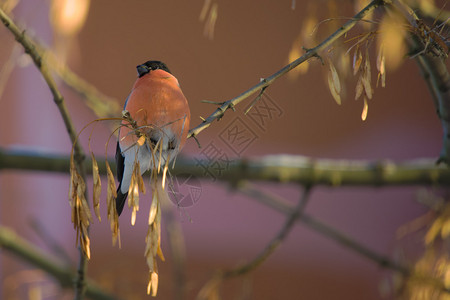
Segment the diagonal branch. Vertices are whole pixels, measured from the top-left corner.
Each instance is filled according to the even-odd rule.
[[[105,95],[94,86],[79,76],[64,63],[58,59],[52,50],[51,50],[37,39],[27,35],[28,40],[36,47],[36,51],[43,57],[45,57],[47,67],[52,71],[70,88],[79,94],[86,105],[100,118],[109,118],[116,117],[121,114],[122,108],[115,98]],[[2,87],[0,83],[0,95],[1,93]]]
[[[65,125],[67,131],[73,146],[76,167],[84,182],[85,180],[85,174],[83,164],[85,156],[83,151],[79,143],[76,143],[77,133],[65,104],[64,99],[57,86],[48,66],[44,60],[42,55],[33,42],[25,33],[25,30],[20,29],[6,13],[0,8],[0,19],[5,26],[14,36],[18,43],[19,43],[23,46],[26,53],[30,56],[46,82],[53,96],[53,100],[59,110]],[[85,274],[87,265],[87,261],[84,252],[80,249],[80,259],[78,273],[78,278],[76,284],[77,288],[76,299],[82,299],[85,291]]]
[[[383,267],[397,271],[405,275],[410,272],[407,268],[377,253],[356,241],[347,235],[333,228],[306,214],[302,214],[296,221],[303,223],[307,227],[333,240],[343,246],[361,255]],[[238,191],[283,214],[288,215],[295,209],[292,205],[282,198],[253,187],[250,183],[245,183],[238,186]]]
[[[65,125],[68,133],[72,143],[73,144],[78,136],[64,101],[64,99],[57,86],[49,70],[49,68],[45,62],[41,54],[37,49],[35,45],[25,32],[25,30],[19,28],[7,14],[0,8],[0,19],[4,25],[14,36],[17,41],[23,46],[26,53],[30,56],[46,82],[53,96],[53,100],[57,106],[63,119]],[[84,156],[81,146],[77,143],[74,150],[78,161],[81,162]]]
[[[197,299],[207,299],[218,298],[214,296],[218,295],[218,289],[223,280],[229,279],[247,274],[258,267],[260,265],[278,248],[285,239],[295,223],[296,220],[302,215],[309,198],[311,187],[306,186],[297,205],[287,214],[287,218],[284,225],[278,233],[266,246],[260,253],[249,262],[232,269],[223,271],[221,270],[205,284],[198,294]]]
[[[267,78],[263,79],[256,85],[234,98],[225,102],[218,108],[200,124],[189,131],[188,138],[193,137],[195,138],[200,132],[209,127],[214,120],[220,120],[228,109],[231,109],[251,95],[272,84],[277,79],[312,57],[319,57],[319,52],[325,49],[350,30],[362,19],[376,8],[390,2],[386,0],[375,0],[371,2],[362,10],[351,19],[343,25],[336,31],[314,48],[308,49],[304,55],[298,58]]]
[[[45,49],[41,44],[40,46],[41,52],[44,53],[47,59],[49,67],[61,78],[66,85],[81,95],[84,102],[99,118],[113,118],[121,115],[122,109],[117,100],[102,93],[94,86],[73,72],[67,65],[60,62],[54,54],[49,49]]]
[[[31,264],[45,271],[49,274],[64,288],[74,288],[73,283],[76,279],[77,275],[72,269],[62,265],[46,255],[41,251],[27,241],[23,239],[6,227],[0,226],[0,249],[10,252]],[[103,291],[96,284],[89,280],[86,280],[86,296],[92,299],[105,300],[113,300],[118,298]]]
[[[279,232],[262,251],[252,260],[246,264],[230,270],[227,270],[222,273],[222,277],[226,279],[242,275],[247,273],[256,268],[270,256],[279,246],[284,240],[288,234],[291,230],[297,219],[301,217],[308,201],[311,189],[310,187],[305,187],[298,204],[292,208],[289,214],[287,214],[287,218],[284,225]]]
[[[306,214],[300,214],[296,220],[312,230],[320,234],[333,240],[339,244],[379,265],[380,267],[389,269],[397,272],[405,276],[412,276],[437,288],[447,293],[450,293],[450,289],[444,285],[440,279],[413,270],[403,264],[394,261],[389,258],[378,253],[365,246],[347,235],[324,223]],[[253,198],[259,202],[272,208],[286,215],[291,215],[296,209],[283,198],[264,192],[259,189],[253,188],[249,183],[245,183],[238,185],[238,191]]]

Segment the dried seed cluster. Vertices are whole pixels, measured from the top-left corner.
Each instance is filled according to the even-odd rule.
[[[148,294],[156,297],[158,286],[158,275],[157,256],[163,261],[165,260],[161,247],[161,201],[170,201],[166,189],[166,184],[170,155],[164,160],[162,156],[164,140],[164,136],[156,143],[150,139],[148,129],[157,130],[159,129],[152,125],[138,127],[128,112],[124,111],[120,120],[124,122],[120,126],[126,126],[132,129],[131,133],[136,135],[136,145],[141,146],[145,145],[151,150],[152,158],[152,165],[150,177],[150,183],[152,191],[152,202],[149,214],[147,234],[145,240],[146,245],[144,254],[149,270],[149,279],[147,289]],[[72,211],[72,221],[77,232],[77,241],[87,258],[90,258],[90,241],[88,231],[89,226],[93,220],[92,215],[86,197],[86,185],[75,165],[73,150],[72,152],[70,166],[71,179],[70,184],[69,198]],[[106,160],[107,186],[107,216],[112,234],[112,243],[121,245],[120,238],[119,220],[116,208],[117,189],[114,176],[108,162]],[[132,210],[131,225],[135,224],[137,211],[139,211],[139,193],[146,193],[139,162],[136,157],[134,164],[128,195],[128,207]],[[101,181],[98,164],[93,153],[90,148],[93,174],[93,206],[96,217],[101,221],[100,210]],[[82,131],[88,126],[102,119],[88,124]]]

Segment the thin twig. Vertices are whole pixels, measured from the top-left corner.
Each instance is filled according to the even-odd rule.
[[[72,143],[76,140],[77,133],[65,104],[64,99],[57,86],[52,75],[49,71],[49,67],[44,61],[42,55],[38,51],[35,45],[25,32],[25,30],[19,28],[0,7],[0,18],[5,26],[14,36],[17,41],[23,46],[26,53],[30,56],[46,82],[53,96],[53,100],[57,106],[60,112]],[[77,143],[75,146],[75,153],[78,161],[81,162],[84,156],[81,146]]]
[[[47,67],[53,71],[67,86],[79,94],[88,107],[100,118],[116,117],[121,114],[122,108],[119,103],[115,98],[106,95],[99,91],[96,87],[79,76],[68,67],[68,65],[59,60],[53,51],[46,46],[41,41],[28,35],[27,37],[36,48],[42,57],[45,57]],[[2,83],[0,80],[0,96],[2,89]],[[11,59],[7,63],[9,68]],[[8,66],[5,65],[4,69]]]
[[[244,113],[245,116],[253,107],[256,103],[260,100],[268,86],[264,87],[263,87],[260,92],[251,103],[248,108]]]
[[[173,266],[173,276],[174,278],[173,283],[174,299],[186,299],[186,286],[185,263],[186,257],[185,244],[181,226],[177,219],[176,219],[173,205],[164,201],[161,202],[164,216],[164,220],[166,221],[166,230],[171,253],[171,259]]]
[[[14,69],[17,63],[17,59],[21,53],[21,47],[19,44],[15,43],[16,44],[12,47],[11,52],[9,57],[3,65],[0,71],[0,98],[1,98],[4,92],[10,77],[10,76]]]
[[[49,68],[55,71],[57,75],[61,78],[66,85],[82,96],[82,99],[91,110],[100,118],[109,118],[116,117],[121,114],[122,108],[117,100],[102,93],[94,86],[83,79],[73,72],[67,65],[60,62],[54,54],[54,53],[40,45],[41,52],[46,54],[44,55],[48,61]]]
[[[327,237],[357,253],[375,262],[381,266],[401,272],[403,274],[410,273],[407,268],[396,263],[364,246],[347,235],[333,228],[306,214],[302,214],[296,221],[301,222],[312,230],[313,230]],[[286,215],[290,215],[295,208],[286,200],[278,196],[265,192],[260,189],[254,188],[250,183],[245,183],[238,185],[238,191],[277,211]]]
[[[311,188],[306,186],[296,207],[292,208],[286,220],[284,225],[278,233],[263,250],[262,252],[257,255],[254,259],[247,263],[230,270],[225,270],[222,274],[222,278],[226,279],[246,274],[256,268],[270,256],[278,247],[284,240],[288,234],[291,230],[297,219],[302,215],[306,205],[308,201]]]
[[[308,200],[311,188],[310,186],[306,186],[296,207],[291,210],[289,214],[287,214],[287,218],[284,225],[274,238],[270,241],[262,251],[249,262],[229,270],[220,270],[202,287],[197,296],[198,300],[218,298],[219,288],[224,280],[229,279],[247,274],[255,269],[259,266],[279,247],[293,227],[297,219],[302,215]]]
[[[80,175],[85,179],[85,174],[83,166],[83,161],[85,157],[84,153],[79,143],[76,143],[77,135],[76,130],[73,124],[69,113],[65,104],[64,99],[57,86],[48,66],[32,40],[25,34],[25,30],[20,29],[6,13],[0,8],[0,19],[5,26],[14,36],[17,41],[23,46],[26,53],[30,56],[46,82],[53,96],[53,101],[57,106],[63,119],[66,128],[71,141],[74,146],[74,155],[77,168]],[[80,263],[78,272],[79,276],[76,284],[77,288],[76,299],[80,300],[84,298],[85,284],[84,275],[86,267],[86,259],[83,253],[80,253]]]
[[[311,31],[310,35],[313,35],[318,29],[322,24],[333,21],[344,20],[352,20],[355,18],[343,17],[331,17],[333,18],[328,18],[323,20],[316,24],[312,31]],[[371,24],[377,24],[380,22],[368,19],[364,19],[360,18],[362,19],[356,20],[360,22],[365,22]]]
[[[285,66],[281,69],[267,78],[236,97],[225,102],[218,108],[199,125],[189,131],[188,138],[197,136],[200,132],[209,127],[214,120],[222,118],[222,117],[227,110],[235,106],[256,92],[272,84],[277,79],[296,67],[310,58],[318,56],[319,52],[326,48],[350,30],[353,26],[376,8],[390,2],[386,0],[375,0],[370,3],[362,10],[331,35],[314,48],[307,50],[305,54],[294,61]]]
[[[79,260],[77,270],[77,274],[75,282],[75,300],[80,300],[84,299],[86,292],[86,288],[87,288],[86,284],[87,262],[87,258],[85,254],[80,245],[79,248]]]
[[[65,265],[58,262],[48,256],[35,246],[22,238],[6,227],[0,226],[0,248],[13,254],[33,265],[45,271],[49,274],[64,288],[72,288],[74,287],[73,283],[77,277],[76,273],[70,268]],[[86,281],[86,296],[92,299],[109,300],[118,299],[118,298],[105,292],[98,286],[88,279]]]
[[[449,294],[450,289],[446,288],[442,281],[429,275],[415,272],[406,266],[378,253],[365,246],[347,235],[324,223],[306,214],[300,214],[296,220],[312,230],[335,241],[339,244],[360,255],[374,262],[381,267],[395,271],[405,276],[413,276],[436,287]],[[282,198],[253,187],[247,183],[238,184],[238,191],[253,198],[259,202],[272,208],[279,212],[289,216],[296,210],[292,205]]]
[[[55,256],[61,259],[68,265],[72,264],[73,262],[68,252],[64,248],[47,230],[41,222],[37,219],[30,219],[30,227],[39,237]]]

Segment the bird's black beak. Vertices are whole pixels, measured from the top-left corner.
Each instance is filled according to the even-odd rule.
[[[149,73],[150,69],[144,64],[143,64],[141,65],[140,65],[136,67],[137,69],[138,74],[139,78],[143,76],[148,73]]]

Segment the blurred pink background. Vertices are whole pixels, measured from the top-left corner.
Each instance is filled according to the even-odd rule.
[[[296,1],[296,10],[291,10],[291,1],[239,1],[232,3],[218,2],[218,15],[213,41],[203,35],[205,23],[198,20],[204,1],[92,1],[85,25],[68,50],[68,63],[71,68],[105,94],[120,100],[121,107],[136,77],[135,66],[150,59],[164,61],[178,79],[191,107],[192,128],[216,108],[200,100],[224,101],[233,98],[286,64],[289,51],[306,17],[307,1]],[[218,136],[238,115],[258,138],[240,155],[246,157],[283,153],[303,155],[318,158],[403,160],[439,156],[442,131],[429,93],[413,60],[405,60],[400,69],[387,73],[387,88],[376,88],[374,98],[370,101],[367,121],[361,121],[362,100],[353,101],[354,80],[350,80],[348,95],[340,107],[335,103],[324,80],[326,68],[314,59],[308,73],[293,80],[283,76],[266,90],[281,112],[261,128],[242,113],[253,97],[237,107],[237,112],[229,111],[222,120],[201,133],[198,138],[204,147],[213,141],[230,159],[238,157]],[[222,290],[225,299],[237,299],[242,292],[242,281],[252,285],[249,299],[380,299],[380,286],[390,273],[367,259],[304,227],[298,223],[281,246],[266,262],[247,277],[228,282]],[[284,224],[284,216],[251,199],[235,193],[223,182],[204,179],[202,183],[202,195],[196,205],[177,212],[186,243],[186,271],[188,299],[192,299],[216,269],[235,266],[252,258],[261,251]],[[422,239],[397,240],[397,228],[427,211],[414,200],[420,187],[349,187],[339,188],[315,187],[306,209],[307,213],[345,233],[380,254],[395,257],[400,251],[413,252],[421,248]],[[0,225],[11,227],[19,234],[49,252],[48,246],[34,231],[30,222],[37,221],[67,251],[75,263],[78,257],[68,201],[69,175],[3,170],[0,174]],[[16,147],[58,154],[69,154],[71,145],[59,114],[48,89],[33,64],[14,68],[1,97],[0,147],[11,149]],[[122,249],[113,246],[106,216],[106,192],[104,188],[101,206],[102,222],[95,221],[91,228],[92,256],[87,274],[106,289],[126,299],[141,299],[146,292],[147,269],[143,254],[150,194],[142,198],[136,226],[130,226],[130,211],[126,209],[121,218]],[[56,38],[49,22],[47,2],[22,0],[13,12],[16,20],[47,45],[56,44]],[[7,283],[23,277],[22,286],[33,285],[23,275],[25,270],[35,269],[0,250],[0,298],[9,299],[19,290]],[[83,103],[77,94],[61,83],[61,89],[78,131],[96,117]],[[171,258],[166,235],[162,237],[167,261],[160,264],[160,284],[158,299],[172,298]],[[260,183],[257,187],[283,196],[293,203],[298,201],[302,188],[294,185]],[[96,126],[92,143],[94,151],[100,158],[110,132],[106,123]],[[6,29],[0,28],[0,67],[7,61],[15,41]],[[201,156],[196,142],[190,139],[182,152],[191,157]],[[45,299],[59,299],[50,288]],[[340,15],[352,16],[353,12],[350,5]],[[84,134],[80,140],[86,151],[88,134]],[[319,20],[327,18],[327,11],[320,9]],[[113,142],[108,151],[112,157],[116,148]],[[326,7],[326,0],[316,5]],[[70,292],[66,292],[66,298],[71,299]]]

